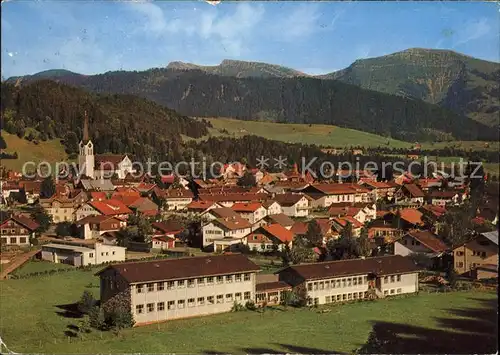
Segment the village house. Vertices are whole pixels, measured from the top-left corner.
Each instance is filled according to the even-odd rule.
[[[42,245],[41,256],[42,260],[50,261],[50,262],[67,264],[75,266],[96,265],[108,262],[117,262],[125,260],[125,252],[126,248],[118,246],[101,244],[102,243],[87,244],[68,242],[60,242],[56,243],[51,243]]]
[[[248,245],[251,250],[259,252],[269,252],[281,250],[287,245],[292,248],[294,234],[289,230],[277,223],[263,226],[258,228],[246,236],[244,244]]]
[[[87,192],[94,191],[100,191],[104,192],[111,193],[114,191],[115,187],[111,181],[110,179],[99,179],[95,180],[87,179],[80,179],[78,183],[76,184],[76,188],[81,189],[82,189]]]
[[[267,210],[266,215],[280,214],[282,213],[282,209],[280,205],[277,201],[271,199],[262,202],[262,206]]]
[[[354,203],[356,200],[356,190],[351,186],[347,184],[327,183],[323,183],[321,184],[311,185],[302,190],[302,192],[311,198],[311,208],[325,208],[337,203],[348,203],[346,202]]]
[[[365,187],[372,191],[375,195],[374,197],[376,201],[377,200],[381,198],[392,198],[393,195],[395,191],[395,187],[392,186],[385,182],[374,181],[370,179],[366,180],[367,179],[363,179],[358,182],[361,186]]]
[[[454,263],[454,268],[458,274],[471,277],[477,279],[498,277],[498,231],[494,231],[492,232],[482,233],[472,240],[462,245],[458,246],[453,249]]]
[[[77,208],[87,201],[87,197],[85,193],[80,190],[76,190],[77,194],[74,196],[69,195],[69,197],[58,197],[54,196],[50,198],[46,199],[40,199],[39,202],[40,206],[44,208],[48,214],[52,217],[54,223],[65,222],[72,222],[76,220],[76,213]]]
[[[19,192],[21,188],[18,182],[5,181],[1,180],[0,181],[0,191],[1,189],[3,199],[5,200],[9,199],[11,193],[15,194],[19,193]]]
[[[236,216],[213,219],[202,227],[203,237],[203,247],[218,252],[223,251],[233,246],[241,243],[242,238],[252,231],[252,226],[249,221],[237,215]]]
[[[207,194],[199,194],[197,198],[201,201],[209,201],[216,202],[220,205],[226,207],[230,207],[236,203],[245,203],[257,201],[260,202],[268,199],[269,195],[265,193],[249,193],[245,192],[243,193],[229,193]]]
[[[289,230],[291,229],[295,222],[295,221],[288,216],[283,213],[279,213],[281,214],[272,214],[265,217],[264,220],[266,223],[273,224],[277,223]]]
[[[394,254],[399,255],[406,256],[414,254],[425,254],[431,261],[433,267],[443,267],[445,262],[442,258],[449,249],[449,247],[436,235],[426,230],[411,230],[403,235],[402,237],[394,242]]]
[[[129,174],[135,174],[136,172],[133,166],[131,159],[125,154],[119,155],[95,155],[95,164],[94,177],[98,179],[102,177],[103,178],[110,178],[115,176],[119,179],[124,179]]]
[[[425,193],[415,184],[404,184],[400,189],[400,190],[396,192],[395,196],[396,200],[396,203],[401,203],[399,202],[413,204],[417,206],[421,206],[424,202]]]
[[[348,216],[344,216],[346,217],[335,217],[331,219],[332,225],[333,228],[339,233],[340,233],[350,224],[352,228],[352,235],[355,237],[359,237],[361,233],[361,230],[364,224],[360,222],[352,217]]]
[[[309,305],[313,305],[343,302],[366,298],[371,291],[381,298],[389,296],[418,292],[419,287],[418,278],[419,269],[411,259],[397,255],[324,262],[294,265],[278,271],[279,280],[288,283],[296,290],[305,293]]]
[[[26,217],[18,215],[8,215],[2,213],[0,224],[1,238],[1,245],[4,246],[8,245],[29,246],[30,244],[30,238],[35,238],[35,232],[39,225],[36,221]]]
[[[439,178],[423,178],[418,180],[417,183],[421,190],[425,192],[429,191],[431,189],[441,188],[443,185],[443,179],[438,177]]]
[[[330,206],[328,213],[331,217],[339,217],[350,216],[357,220],[363,224],[369,221],[373,220],[377,218],[376,212],[376,205],[367,203],[342,203],[340,204],[335,204]]]
[[[119,218],[113,216],[101,215],[91,215],[77,221],[76,225],[79,229],[79,233],[81,238],[86,239],[97,239],[106,232],[117,231],[127,226],[127,222]]]
[[[187,205],[187,212],[198,213],[203,213],[210,210],[210,209],[217,208],[221,208],[222,206],[215,202],[211,201],[192,201],[191,203]]]
[[[429,193],[428,198],[432,205],[442,206],[451,205],[457,205],[461,203],[463,198],[465,194],[460,193],[459,191],[453,190],[448,190],[442,191],[434,190]]]
[[[22,180],[19,184],[21,191],[19,192],[24,192],[26,199],[26,203],[29,204],[33,204],[38,200],[40,196],[41,188],[42,181],[40,180],[33,181],[29,180]]]
[[[278,202],[281,207],[284,214],[288,216],[295,217],[305,217],[309,215],[310,204],[310,199],[306,195],[294,193],[287,193],[283,194],[275,195],[274,199]]]
[[[155,202],[163,208],[168,211],[181,211],[186,210],[188,205],[193,201],[194,195],[190,190],[182,188],[172,189],[163,190],[158,188],[155,188],[152,193],[152,197]],[[166,204],[163,207],[162,204]]]
[[[153,222],[152,225],[154,233],[151,239],[152,241],[152,248],[155,249],[166,250],[171,249],[175,247],[175,242],[178,235],[184,231],[184,228],[178,223],[174,221],[167,221],[165,222]]]
[[[285,282],[279,281],[277,277],[274,280],[266,282],[259,282],[256,284],[255,297],[255,302],[257,306],[272,305],[277,305],[285,301],[286,292],[292,292],[292,287]],[[276,275],[268,275],[270,276],[278,276]]]
[[[97,274],[100,278],[100,300],[103,308],[112,307],[115,301],[119,299],[127,305],[133,315],[136,325],[141,325],[182,318],[229,312],[236,302],[242,305],[249,301],[255,301],[256,275],[261,269],[257,265],[241,254],[225,254],[217,256],[207,256],[124,263],[109,266]]]
[[[230,218],[234,216],[238,216],[239,217],[238,213],[231,209],[232,208],[224,207],[219,207],[221,208],[216,208],[210,209],[206,211],[201,214],[201,218],[206,221],[211,221],[218,218]]]
[[[76,220],[79,221],[84,218],[90,216],[100,215],[109,216],[113,216],[122,219],[126,219],[128,215],[133,213],[124,203],[119,200],[110,199],[102,201],[91,201],[84,204],[77,209],[76,214]]]
[[[261,203],[257,202],[253,202],[249,203],[236,203],[231,206],[231,209],[238,213],[241,217],[247,219],[251,224],[255,224],[258,221],[264,218],[267,214],[267,210],[263,207]]]

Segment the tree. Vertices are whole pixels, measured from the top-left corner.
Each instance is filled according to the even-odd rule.
[[[132,327],[135,323],[132,315],[130,311],[128,310],[118,308],[110,311],[107,315],[107,324],[110,326],[108,327],[117,330],[115,331],[120,331],[121,329],[128,328]]]
[[[312,262],[315,260],[315,256],[314,252],[305,238],[299,236],[295,236],[292,249],[287,243],[281,253],[283,265],[297,264],[307,262]]]
[[[451,288],[455,288],[457,284],[458,279],[458,275],[456,271],[454,269],[452,264],[447,271],[447,276],[446,274],[449,284],[449,285]]]
[[[36,231],[38,234],[47,231],[50,226],[52,223],[52,216],[47,213],[44,208],[38,205],[34,209],[31,214],[31,218],[35,220],[39,225],[39,226]]]
[[[100,330],[104,329],[105,325],[105,317],[104,312],[101,308],[97,306],[93,306],[88,313],[89,319],[89,324],[92,328]]]
[[[305,237],[310,244],[311,246],[318,247],[323,245],[323,237],[321,229],[317,221],[315,220],[311,220],[308,224],[308,228]]]
[[[247,187],[252,187],[256,186],[256,179],[254,175],[247,171],[246,171],[242,177],[238,179],[237,184],[238,186]]]
[[[360,237],[356,240],[358,248],[357,252],[358,256],[363,257],[367,257],[371,255],[372,249],[369,237],[368,236],[368,232],[367,228],[363,227],[361,231]]]
[[[78,327],[79,332],[83,334],[92,332],[91,331],[91,328],[90,321],[88,316],[84,316],[84,317],[80,319]]]
[[[56,189],[54,181],[51,176],[47,176],[42,182],[40,190],[40,196],[44,198],[48,198],[52,197],[55,193]]]
[[[72,225],[70,222],[64,221],[66,222],[61,222],[56,225],[55,231],[57,236],[70,236],[72,231],[71,232]]]
[[[118,241],[119,245],[125,246],[131,241],[145,243],[151,243],[151,237],[153,232],[153,228],[149,220],[145,216],[140,213],[135,213],[130,215],[127,221],[128,226],[120,231],[121,236]]]
[[[87,315],[90,311],[96,304],[97,303],[94,297],[89,291],[85,290],[82,295],[80,300],[78,303],[78,310],[82,313]]]

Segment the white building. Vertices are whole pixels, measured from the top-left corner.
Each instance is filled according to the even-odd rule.
[[[101,243],[90,244],[87,246],[71,244],[48,243],[42,246],[42,259],[51,262],[68,264],[76,266],[93,265],[99,264],[107,262],[121,261],[125,261],[125,252],[126,248],[118,246],[101,244]]]

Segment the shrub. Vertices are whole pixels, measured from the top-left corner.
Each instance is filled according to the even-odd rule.
[[[246,302],[245,307],[249,310],[256,310],[256,306],[254,301],[250,300]]]
[[[129,328],[133,326],[135,322],[132,315],[130,311],[127,310],[115,309],[106,314],[105,317],[106,321],[105,322],[109,329],[114,329],[118,331],[125,328]]]
[[[90,327],[100,330],[104,329],[106,324],[105,320],[105,316],[103,311],[100,307],[96,306],[95,306],[90,309],[90,310],[88,314],[89,316],[89,323]]]
[[[78,310],[82,313],[87,315],[90,311],[96,304],[97,303],[94,297],[89,291],[85,290],[82,295],[80,300],[78,303]]]
[[[241,304],[236,301],[233,304],[232,309],[231,307],[231,312],[237,312],[245,310],[245,306]]]

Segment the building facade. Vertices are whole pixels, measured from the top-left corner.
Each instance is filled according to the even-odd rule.
[[[175,319],[227,312],[233,307],[234,303],[244,304],[248,301],[255,299],[256,279],[256,273],[261,269],[242,254],[227,255],[195,257],[143,262],[126,263],[110,266],[99,273],[101,281],[101,302],[104,307],[111,307],[116,299],[126,300],[132,314],[137,325],[152,323]]]

